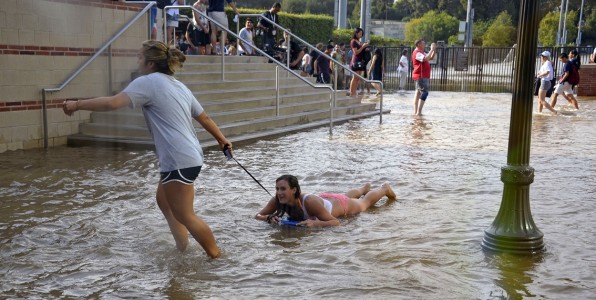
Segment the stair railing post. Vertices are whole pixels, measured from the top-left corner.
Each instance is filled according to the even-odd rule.
[[[276,99],[276,116],[279,116],[280,110],[280,93],[279,74],[279,66],[276,66],[275,73],[275,81]]]
[[[380,124],[382,124],[383,110],[383,104],[384,90],[384,86],[382,81],[380,81],[380,90],[381,88],[380,96],[379,119]]]
[[[336,97],[336,92],[332,89],[331,88],[330,95],[330,117],[329,134],[332,135],[333,129],[334,110],[334,105]]]
[[[111,43],[108,47],[108,95],[112,95],[113,93],[112,76],[112,46]]]
[[[225,52],[223,48],[226,46],[224,44],[220,42],[221,48],[220,46],[221,56],[221,80],[224,81],[225,81]]]
[[[287,65],[288,69],[291,69],[290,66],[291,61],[290,63],[291,41],[291,35],[289,34],[287,34],[286,49],[286,53]],[[290,77],[290,73],[288,71],[287,75],[288,79]]]

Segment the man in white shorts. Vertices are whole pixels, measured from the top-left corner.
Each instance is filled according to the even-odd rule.
[[[578,110],[578,105],[577,101],[573,95],[572,85],[568,81],[570,75],[572,71],[572,67],[567,54],[563,52],[559,57],[559,61],[561,61],[564,65],[561,76],[556,85],[553,93],[551,97],[551,106],[553,107],[555,106],[558,95],[562,95]]]
[[[223,1],[227,1],[229,6],[232,8],[236,16],[234,20],[237,22],[239,13],[233,0],[209,0],[209,7],[207,11],[207,15],[221,25],[223,28],[228,29],[228,20],[225,11],[224,12],[225,2]],[[221,30],[220,43],[220,51],[223,51],[227,38],[227,32],[217,25],[210,21],[211,35],[211,41],[212,49],[216,49],[217,43],[217,32]]]

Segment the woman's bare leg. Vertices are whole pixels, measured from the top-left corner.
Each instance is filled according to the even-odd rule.
[[[357,200],[359,202],[361,211],[365,211],[372,206],[378,202],[382,197],[386,196],[390,200],[396,200],[396,195],[389,184],[390,183],[384,183],[381,187],[370,191],[364,195],[364,197]]]
[[[158,185],[156,196],[157,203],[168,223],[171,232],[175,240],[177,249],[180,251],[185,251],[189,243],[188,235],[188,231],[184,225],[176,220],[174,216],[168,203],[162,183],[160,182]]]
[[[193,237],[203,248],[208,255],[213,258],[220,256],[220,250],[217,245],[212,232],[208,225],[194,212],[193,201],[194,203],[194,186],[173,181],[163,185],[160,184],[166,197],[170,210],[176,221],[180,223],[190,232]]]
[[[357,76],[352,76],[352,79],[350,83],[350,96],[352,97],[356,97],[357,95],[357,91],[359,78],[355,77]]]
[[[371,188],[371,184],[370,183],[366,183],[361,187],[356,189],[352,189],[346,192],[345,195],[349,198],[353,198],[357,199],[369,192]]]
[[[545,97],[547,92],[548,91],[540,89],[542,90],[539,90],[539,100],[540,104],[539,108],[539,112],[541,112],[543,106],[555,114],[557,114],[556,110],[554,110],[552,106],[547,102],[546,103]]]

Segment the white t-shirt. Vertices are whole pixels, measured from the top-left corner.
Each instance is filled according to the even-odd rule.
[[[166,172],[189,167],[202,166],[203,162],[203,153],[191,119],[201,114],[204,110],[192,93],[185,85],[173,77],[159,72],[156,72],[136,78],[122,91],[130,97],[133,108],[141,106],[149,129],[153,137],[160,166],[160,172]]]
[[[552,64],[550,60],[546,60],[541,66],[538,73],[541,74],[547,71],[549,72],[548,75],[542,76],[541,77],[543,80],[548,81],[552,80],[554,77],[554,70]]]
[[[400,61],[398,67],[398,72],[407,72],[408,70],[408,58],[404,55],[402,55],[400,59]],[[402,64],[404,65],[402,68]]]
[[[250,46],[254,46],[253,37],[252,31],[247,30],[246,27],[245,27],[240,30],[239,35],[240,38],[250,41],[250,44],[248,44],[244,43],[246,47],[244,50],[242,46],[239,46],[239,49],[238,49],[240,53],[244,53],[245,52],[247,54],[252,55],[254,51]]]

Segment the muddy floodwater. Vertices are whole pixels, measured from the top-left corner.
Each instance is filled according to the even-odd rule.
[[[399,199],[395,202],[380,201],[376,207],[357,216],[341,220],[341,227],[319,229],[292,228],[269,225],[253,218],[270,197],[234,161],[226,161],[220,151],[206,151],[203,169],[196,184],[195,209],[211,227],[223,252],[221,259],[209,259],[193,239],[189,251],[179,253],[154,199],[158,174],[154,152],[122,149],[57,147],[48,150],[12,151],[0,154],[0,299],[258,299],[582,299],[595,299],[596,289],[596,100],[580,100],[580,111],[574,112],[559,99],[560,116],[533,114],[530,164],[535,170],[535,181],[530,187],[531,210],[537,227],[544,233],[545,253],[533,256],[517,256],[484,252],[480,241],[499,210],[503,188],[499,169],[506,164],[511,94],[430,93],[422,118],[413,117],[412,94],[386,96],[384,106],[392,110],[380,125],[378,116],[337,125],[330,136],[327,127],[235,146],[235,158],[273,193],[276,177],[290,172],[300,178],[303,192],[344,191],[370,181],[374,187],[390,181]]]

